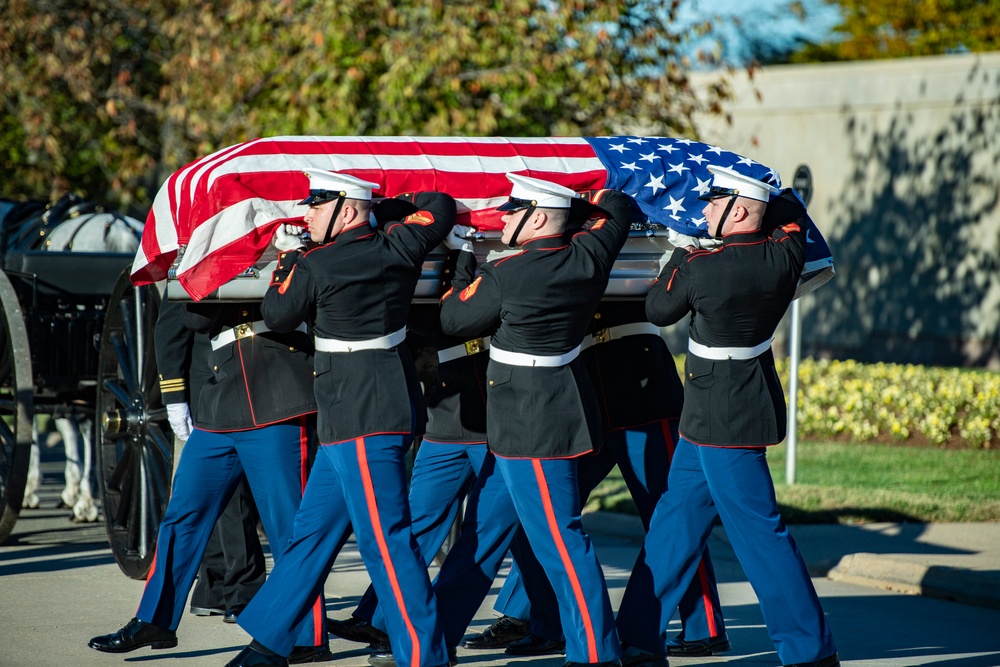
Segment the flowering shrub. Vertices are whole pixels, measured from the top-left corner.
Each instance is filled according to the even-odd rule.
[[[855,442],[906,442],[915,444],[964,445],[975,448],[993,448],[1000,443],[1000,373],[975,370],[881,363],[865,364],[851,360],[841,361],[805,359],[799,363],[799,398],[798,433],[802,439],[849,440]],[[787,393],[789,386],[789,359],[777,359],[778,372]],[[683,356],[676,358],[679,368],[683,368]]]

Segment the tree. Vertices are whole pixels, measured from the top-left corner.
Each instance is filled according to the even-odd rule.
[[[688,86],[687,64],[678,47],[702,25],[676,35],[671,28],[681,0],[649,1],[429,0],[214,0],[9,0],[0,28],[0,92],[6,108],[0,123],[0,160],[8,176],[0,185],[2,196],[43,196],[60,177],[88,195],[143,210],[165,177],[193,159],[228,145],[261,136],[288,134],[355,135],[495,135],[506,136],[593,135],[640,127],[644,132],[694,136],[693,112],[706,108],[717,111],[728,90],[724,84],[715,85],[701,101]]]
[[[832,4],[840,5],[843,21],[835,30],[836,39],[820,45],[809,45],[792,57],[792,62],[803,62],[876,59],[934,55],[963,51],[978,52],[1000,49],[1000,23],[996,19],[1000,11],[1000,0],[886,0],[882,2],[869,2],[865,0],[827,0]]]

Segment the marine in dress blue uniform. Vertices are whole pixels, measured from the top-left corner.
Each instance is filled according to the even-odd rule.
[[[667,489],[657,504],[645,542],[624,594],[617,621],[622,642],[630,646],[622,663],[629,665],[663,664],[668,622],[693,577],[716,517],[720,517],[734,550],[758,598],[769,634],[783,665],[833,667],[839,664],[835,644],[802,558],[779,514],[764,450],[785,438],[786,409],[770,346],[774,331],[793,297],[804,262],[808,220],[803,206],[789,189],[767,204],[776,189],[727,169],[710,166],[714,176],[705,211],[711,233],[723,241],[718,249],[695,251],[677,248],[647,295],[646,308],[650,322],[666,326],[690,315],[684,406],[680,423],[680,437],[669,473]]]
[[[292,251],[279,254],[279,266],[261,305],[265,321],[275,330],[291,330],[310,319],[316,343],[315,384],[320,445],[294,526],[294,534],[284,562],[274,568],[264,586],[237,621],[255,639],[231,665],[280,664],[292,647],[291,628],[309,609],[311,599],[320,592],[335,559],[352,530],[383,609],[397,661],[405,667],[430,667],[449,663],[424,560],[410,530],[404,459],[424,410],[413,360],[404,342],[408,314],[424,258],[455,225],[455,200],[444,193],[424,192],[405,197],[416,209],[402,221],[382,221],[378,229],[370,225],[371,190],[379,186],[345,174],[309,169],[310,195],[303,203],[311,205],[305,219],[313,239],[322,243],[307,252]]]
[[[156,552],[135,619],[115,634],[92,638],[90,646],[100,651],[121,653],[144,646],[167,648],[176,645],[176,630],[214,525],[245,474],[257,504],[276,564],[281,562],[305,483],[307,450],[317,408],[312,389],[313,348],[311,338],[301,331],[277,333],[263,325],[257,304],[203,304],[188,304],[185,319],[186,327],[211,337],[211,377],[202,385],[195,411],[198,421],[186,444],[173,479],[172,494],[158,532]],[[328,657],[322,596],[312,595],[288,636],[305,659]]]
[[[571,190],[540,180],[509,173],[513,188],[505,209],[503,241],[512,247],[521,246],[522,252],[485,264],[477,278],[473,253],[463,253],[451,290],[442,300],[441,322],[445,331],[465,337],[498,327],[491,341],[487,402],[487,440],[495,458],[484,466],[470,499],[477,511],[468,513],[458,542],[448,555],[435,584],[450,646],[454,646],[483,601],[519,523],[556,592],[569,664],[614,664],[619,656],[619,644],[602,569],[582,525],[576,459],[600,448],[601,428],[596,396],[579,352],[590,319],[605,289],[616,256],[624,244],[631,224],[643,217],[635,201],[623,193],[603,190],[595,196],[608,216],[585,232],[568,225],[574,200],[585,204]]]
[[[617,464],[634,501],[643,526],[647,529],[655,506],[666,487],[667,475],[678,438],[678,422],[683,404],[683,388],[671,354],[657,326],[647,321],[643,301],[605,300],[594,315],[582,354],[597,391],[604,432],[602,450],[579,459],[580,493],[584,500]],[[509,646],[508,655],[538,655],[559,651],[561,635],[554,595],[544,576],[534,570],[540,566],[535,558],[522,558],[512,569],[498,597],[497,611],[507,616],[530,621],[533,636]],[[680,638],[672,640],[671,654],[692,656],[717,654],[730,649],[712,563],[707,550],[679,606],[683,630]]]
[[[411,518],[411,530],[428,567],[449,535],[463,501],[468,494],[488,454],[486,443],[486,373],[490,336],[467,339],[445,335],[441,330],[438,305],[416,305],[412,309],[408,327],[407,341],[416,357],[432,355],[433,370],[427,377],[427,426],[414,459],[408,494]],[[356,642],[386,644],[384,617],[378,607],[378,598],[373,587],[369,586],[349,620],[329,622],[328,626],[333,633]],[[460,250],[453,249],[446,257],[442,269],[442,291],[448,290]]]
[[[224,615],[225,622],[234,622],[237,615],[264,583],[266,572],[265,559],[257,532],[258,515],[249,487],[244,476],[211,533],[190,600],[190,612],[196,615]],[[185,302],[163,298],[154,331],[154,344],[160,380],[161,398],[168,411],[168,416],[175,438],[174,457],[179,461],[184,442],[189,436],[194,424],[200,423],[197,412],[197,405],[201,387],[212,378],[208,358],[211,349],[207,335],[194,333],[184,325]]]

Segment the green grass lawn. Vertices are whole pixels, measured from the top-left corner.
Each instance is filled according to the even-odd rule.
[[[954,522],[1000,521],[1000,451],[967,448],[962,450],[871,444],[799,442],[796,462],[796,485],[785,485],[785,458],[788,450],[784,444],[768,449],[768,458],[782,515],[787,523],[828,523],[949,521]],[[634,513],[635,509],[619,472],[616,468],[593,493],[587,508]]]

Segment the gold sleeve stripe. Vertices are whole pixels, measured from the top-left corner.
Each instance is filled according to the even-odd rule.
[[[161,392],[184,391],[187,387],[187,383],[185,378],[178,378],[180,379],[160,380],[160,386]]]

